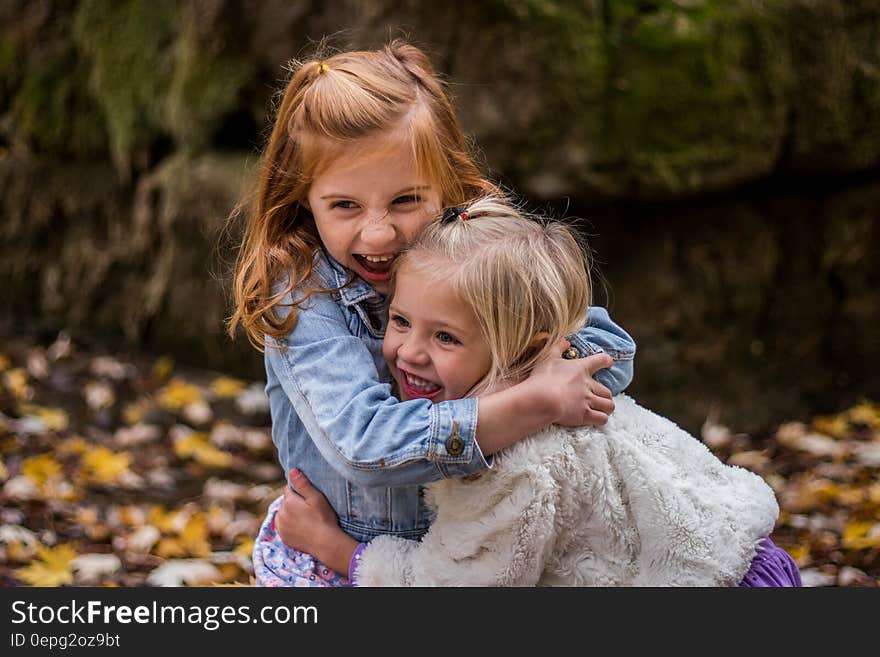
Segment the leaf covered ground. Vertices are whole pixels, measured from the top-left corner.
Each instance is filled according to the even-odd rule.
[[[0,586],[105,585],[109,586],[244,585],[253,583],[249,552],[266,508],[284,483],[270,437],[268,407],[262,382],[248,382],[205,371],[179,369],[170,358],[122,357],[86,350],[62,333],[52,343],[40,344],[17,338],[0,343]],[[807,586],[879,586],[880,576],[880,406],[867,400],[836,415],[817,417],[808,423],[783,422],[765,435],[749,436],[706,419],[701,438],[722,460],[758,472],[775,489],[782,512],[772,539],[796,558]]]

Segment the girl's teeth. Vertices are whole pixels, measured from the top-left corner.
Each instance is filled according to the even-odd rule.
[[[381,263],[382,262],[387,262],[393,259],[394,256],[388,255],[390,256],[362,256],[367,260],[371,262]]]
[[[434,383],[414,376],[407,373],[405,376],[408,384],[421,392],[430,393],[440,389],[440,386]]]

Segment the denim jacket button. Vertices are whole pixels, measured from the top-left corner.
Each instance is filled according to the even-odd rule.
[[[445,444],[447,452],[452,456],[456,457],[461,455],[464,450],[464,441],[455,433],[447,439]]]

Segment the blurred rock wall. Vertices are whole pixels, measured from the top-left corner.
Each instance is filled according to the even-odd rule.
[[[168,0],[9,0],[0,7],[0,315],[10,327],[66,328],[181,356],[189,361],[259,375],[260,361],[243,339],[231,344],[223,335],[228,269],[237,232],[225,220],[246,189],[267,128],[273,92],[282,86],[288,59],[308,56],[326,34],[334,47],[373,47],[394,36],[407,36],[427,48],[453,85],[463,123],[481,149],[492,174],[532,200],[570,208],[591,221],[602,272],[613,293],[612,313],[640,342],[634,394],[694,428],[714,402],[737,427],[753,427],[793,413],[821,410],[862,394],[878,397],[878,233],[880,194],[880,4],[873,0],[494,0],[479,2]]]

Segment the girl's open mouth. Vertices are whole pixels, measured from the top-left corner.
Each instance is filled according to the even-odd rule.
[[[390,280],[391,274],[391,268],[397,254],[377,255],[369,255],[353,254],[355,262],[359,265],[357,273],[370,282],[384,282]]]
[[[399,370],[400,374],[399,383],[405,394],[411,399],[421,398],[428,399],[432,399],[437,396],[442,392],[444,387],[433,382],[423,379],[403,370]]]

